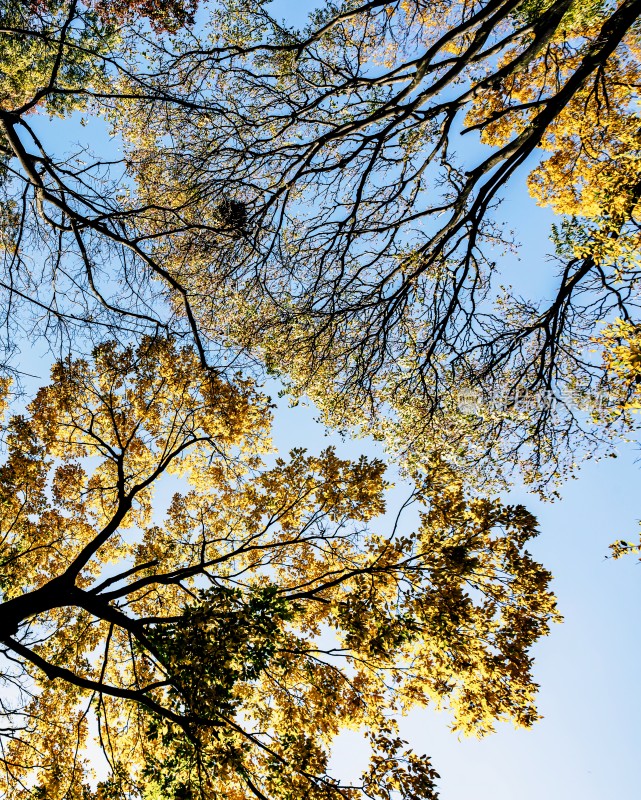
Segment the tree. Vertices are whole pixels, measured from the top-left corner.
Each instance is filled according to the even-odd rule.
[[[91,329],[162,330],[193,338],[203,363],[217,363],[231,354],[259,359],[290,382],[293,394],[309,393],[333,426],[362,428],[383,439],[411,470],[425,470],[434,452],[486,484],[518,465],[533,484],[543,486],[572,467],[579,440],[588,452],[605,437],[567,397],[589,404],[608,384],[602,367],[588,355],[601,321],[618,317],[636,324],[639,172],[637,95],[639,83],[638,0],[587,3],[498,0],[470,4],[416,0],[328,3],[315,12],[302,32],[271,18],[265,3],[220,2],[194,27],[192,4],[167,5],[162,18],[155,3],[100,3],[92,7],[66,2],[16,5],[22,21],[9,20],[1,35],[7,47],[44,48],[37,79],[22,70],[18,92],[1,103],[7,165],[4,285],[13,303],[35,305],[41,330],[69,341]],[[548,304],[496,287],[502,248],[512,246],[496,207],[513,176],[524,164],[531,167],[529,186],[536,199],[564,216],[554,235],[561,264],[558,291]],[[124,157],[92,156],[86,147],[63,157],[38,134],[37,117],[57,109],[104,118],[122,140]],[[460,413],[469,392],[480,396],[482,414]],[[10,350],[16,317],[9,314],[5,342]]]
[[[524,549],[537,524],[522,507],[506,507],[495,501],[465,501],[457,478],[439,464],[412,499],[422,503],[419,528],[411,533],[401,518],[384,534],[368,524],[384,507],[383,465],[378,461],[343,461],[330,449],[315,457],[297,449],[286,459],[269,457],[270,403],[248,379],[229,380],[201,366],[197,352],[163,337],[147,338],[135,347],[102,342],[89,360],[64,359],[53,366],[51,383],[40,390],[25,414],[12,416],[6,426],[7,456],[0,470],[0,636],[2,788],[7,797],[282,798],[432,798],[436,775],[428,759],[406,751],[394,728],[393,714],[430,700],[449,706],[457,728],[481,735],[504,717],[529,726],[536,718],[529,648],[557,616],[547,573]],[[340,728],[365,726],[374,754],[360,785],[347,787],[327,774],[328,747]],[[94,728],[109,766],[108,775],[93,789],[87,748]],[[169,486],[176,490],[165,512],[160,499]]]
[[[638,6],[634,3],[464,3],[384,2],[325,4],[301,33],[277,23],[262,4],[227,3],[217,46],[199,49],[190,41],[179,64],[189,79],[184,88],[185,106],[143,99],[124,124],[142,201],[160,205],[150,229],[174,276],[197,297],[200,326],[215,335],[228,329],[227,307],[235,308],[233,336],[290,381],[293,394],[309,393],[333,426],[354,428],[354,422],[388,441],[397,454],[440,452],[485,480],[496,475],[496,464],[519,465],[537,486],[557,477],[574,462],[578,435],[589,449],[599,436],[568,396],[588,402],[605,387],[603,370],[587,354],[601,319],[637,319],[639,162],[637,101],[639,81]],[[531,163],[530,188],[537,201],[568,217],[555,233],[561,264],[558,293],[548,305],[510,293],[497,297],[496,268],[502,248],[510,246],[495,209],[514,172]],[[479,393],[486,410],[474,419],[459,412],[461,390]],[[232,230],[219,213],[229,199],[244,206],[243,226]],[[173,56],[162,53],[158,67],[171,72]],[[546,392],[556,403],[536,402]],[[524,394],[530,399],[519,407],[514,399]]]
[[[623,420],[632,430],[634,423],[633,414],[641,408],[641,326],[619,319],[605,327],[601,334],[599,343],[603,349],[603,359],[607,377],[608,393],[608,402],[602,410],[602,416],[607,420]],[[611,545],[611,551],[616,559],[624,555],[641,553],[641,533],[637,544],[626,540],[618,540]]]
[[[82,135],[83,127],[99,113],[107,114],[115,99],[126,97],[116,86],[123,72],[134,77],[144,58],[144,44],[192,22],[196,4],[179,0],[160,4],[152,0],[107,0],[85,3],[73,0],[0,3],[0,57],[3,77],[0,89],[0,211],[3,222],[0,243],[3,272],[0,285],[5,297],[4,333],[5,369],[12,370],[11,353],[18,338],[43,336],[55,346],[70,351],[78,341],[98,340],[108,331],[144,334],[167,328],[168,320],[161,310],[167,294],[152,285],[155,277],[181,295],[180,286],[147,254],[126,222],[131,212],[122,206],[128,179],[120,173],[114,182],[114,173],[121,165],[112,152],[95,155],[90,144],[80,143],[70,152],[59,145]],[[184,313],[192,321],[190,305],[183,291]],[[56,137],[55,117],[64,125],[62,137]],[[194,324],[190,333],[205,356]],[[50,124],[39,128],[47,116]]]

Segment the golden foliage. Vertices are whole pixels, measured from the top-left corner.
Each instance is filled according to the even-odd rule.
[[[422,508],[416,533],[401,521],[385,534],[376,519],[384,510],[384,468],[378,461],[340,459],[331,448],[315,457],[297,449],[286,459],[269,456],[270,403],[250,381],[204,370],[194,352],[167,339],[147,338],[137,348],[101,343],[90,359],[61,361],[23,416],[12,416],[6,428],[7,457],[0,470],[1,668],[13,705],[5,707],[2,790],[9,797],[192,797],[350,797],[433,797],[436,774],[427,759],[407,751],[390,718],[431,700],[450,709],[456,729],[481,736],[502,718],[529,726],[536,718],[529,648],[558,616],[548,586],[550,576],[524,549],[537,524],[523,508],[465,497],[457,477],[440,463],[415,492]],[[374,751],[362,788],[342,786],[326,773],[331,741],[343,727],[366,728]],[[109,767],[109,777],[91,790],[90,743],[96,729]]]

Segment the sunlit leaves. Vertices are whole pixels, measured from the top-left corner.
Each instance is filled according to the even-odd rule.
[[[109,765],[109,777],[97,786],[97,797],[245,797],[388,798],[397,790],[405,797],[433,797],[435,773],[429,761],[406,750],[389,717],[431,701],[448,708],[458,729],[481,736],[500,718],[529,726],[536,717],[529,648],[557,616],[547,573],[524,549],[537,524],[522,508],[466,498],[456,475],[440,463],[415,494],[423,508],[416,533],[400,521],[393,530],[378,530],[386,486],[380,461],[340,459],[332,449],[315,456],[300,449],[267,465],[270,404],[249,380],[228,378],[202,367],[194,351],[163,338],[146,338],[137,346],[97,345],[91,359],[60,361],[24,416],[13,416],[6,427],[7,457],[1,469],[3,676],[17,694],[15,708],[7,714],[6,764],[16,765],[3,776],[4,790],[19,799],[32,786],[51,799],[91,792],[89,763],[81,758],[95,729]],[[327,773],[331,742],[346,726],[369,732],[373,757],[360,785],[344,786]],[[175,483],[168,508],[161,502],[168,479]],[[54,690],[63,718],[53,715]]]

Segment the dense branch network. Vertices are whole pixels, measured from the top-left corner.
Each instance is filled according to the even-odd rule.
[[[207,799],[433,797],[436,774],[428,761],[406,750],[391,719],[414,704],[447,704],[460,730],[483,734],[504,717],[529,726],[536,717],[529,649],[556,616],[548,575],[524,550],[537,525],[524,509],[466,495],[461,480],[491,483],[515,463],[538,485],[563,473],[579,435],[591,446],[639,407],[638,210],[641,181],[638,109],[640,0],[435,2],[416,0],[327,3],[300,32],[272,18],[265,3],[220,2],[198,16],[191,2],[38,0],[0,4],[1,281],[7,371],[16,338],[40,338],[76,356],[61,359],[25,414],[14,414],[4,430],[8,455],[0,471],[0,671],[8,692],[0,707],[1,779],[8,796]],[[258,363],[316,401],[331,426],[373,432],[399,457],[416,484],[417,525],[399,519],[382,534],[373,520],[385,509],[382,464],[294,451],[287,460],[268,457],[269,401],[228,367]],[[557,291],[546,303],[500,287],[502,251],[513,244],[500,226],[507,192],[525,168],[534,199],[561,215],[553,235],[560,266]],[[344,785],[326,771],[332,740],[347,725],[367,729],[374,756],[360,784]],[[607,392],[598,432],[573,402],[532,402],[534,394],[571,392],[594,415],[593,394]],[[96,789],[85,755],[95,729],[110,772]],[[154,491],[172,486],[169,508],[154,507]],[[603,364],[587,351],[601,346]]]
[[[182,280],[202,291],[205,271],[209,303],[201,300],[203,327],[223,334],[231,305],[236,313],[235,337],[290,380],[295,392],[309,392],[334,425],[349,427],[356,422],[390,439],[377,421],[386,407],[396,414],[393,438],[403,452],[448,449],[453,457],[474,438],[467,462],[485,467],[498,447],[500,463],[520,463],[536,483],[558,475],[576,434],[591,433],[584,414],[562,396],[571,393],[585,405],[604,384],[603,369],[587,354],[601,319],[637,319],[637,269],[631,255],[638,244],[638,117],[633,102],[638,85],[637,4],[598,4],[582,11],[567,1],[536,7],[509,2],[476,4],[375,3],[321,12],[305,34],[284,30],[259,10],[244,36],[235,27],[226,46],[186,54],[181,65],[201,96],[215,91],[217,106],[156,112],[153,103],[131,128],[132,154],[140,186],[165,187],[167,204],[178,187],[190,204],[179,217],[192,224],[209,212],[211,221],[230,194],[247,209],[243,234],[224,246],[201,227],[190,236],[185,226],[166,248]],[[533,193],[571,218],[556,235],[562,266],[558,294],[548,306],[507,295],[495,307],[497,250],[507,245],[493,211],[512,176],[541,147],[554,152],[530,177]],[[471,421],[456,414],[461,390],[472,388],[492,410]],[[556,406],[533,403],[515,412],[514,397],[546,393],[556,396]],[[494,148],[488,155],[474,142],[458,145],[475,131]],[[157,230],[168,227],[165,214]]]
[[[503,1],[472,3],[407,1],[333,4],[312,14],[304,32],[288,28],[273,19],[262,4],[221,3],[199,27],[177,28],[175,7],[165,25],[173,36],[152,35],[139,18],[146,14],[159,31],[153,4],[89,8],[72,2],[17,6],[4,24],[7,48],[40,60],[38,75],[18,75],[2,107],[9,215],[4,285],[15,302],[32,300],[46,330],[70,331],[102,326],[129,331],[161,329],[194,339],[202,362],[221,360],[220,342],[233,346],[224,357],[256,356],[317,402],[331,424],[347,428],[357,423],[386,439],[396,454],[445,452],[485,477],[492,452],[507,466],[517,463],[536,484],[558,476],[578,434],[589,448],[603,436],[581,409],[610,384],[603,368],[588,352],[602,320],[637,322],[638,167],[638,0],[580,5],[568,0],[546,3]],[[554,234],[561,270],[557,295],[547,304],[496,290],[500,250],[511,246],[496,209],[510,182],[523,165],[531,165],[530,191],[565,217]],[[57,158],[32,123],[32,111],[66,112],[89,110],[107,119],[124,144],[124,159]],[[462,392],[478,394],[484,410],[473,419],[459,411]],[[109,24],[118,12],[129,22],[122,27]],[[546,393],[556,402],[532,402]],[[42,251],[33,259],[34,237]]]

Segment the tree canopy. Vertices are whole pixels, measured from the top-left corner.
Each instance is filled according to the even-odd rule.
[[[135,350],[106,342],[95,349],[92,360],[60,361],[23,416],[13,416],[7,423],[8,456],[0,469],[1,527],[2,788],[8,797],[89,797],[91,769],[85,750],[93,717],[109,767],[109,776],[99,784],[96,797],[390,797],[393,790],[408,798],[433,796],[435,773],[428,760],[405,750],[389,714],[431,700],[448,705],[459,730],[481,734],[503,717],[527,726],[535,720],[529,648],[557,615],[546,572],[524,550],[537,525],[524,508],[464,499],[460,485],[448,473],[415,493],[424,508],[414,533],[401,521],[378,533],[367,525],[383,508],[383,465],[377,461],[339,459],[331,449],[312,457],[300,449],[268,466],[270,405],[248,380],[227,381],[201,367],[195,352],[164,339],[146,339]],[[329,745],[341,728],[366,726],[374,752],[361,786],[345,786],[327,773]],[[166,474],[182,475],[185,488],[175,492],[166,510],[155,508],[156,486]]]
[[[0,0],[0,178],[3,392],[10,397],[17,342],[44,338],[57,356],[50,384],[6,424],[6,461],[0,469],[3,679],[10,690],[4,707],[3,780],[9,796],[324,797],[431,797],[436,776],[428,760],[405,751],[389,715],[431,699],[448,708],[460,730],[481,734],[505,717],[528,726],[536,717],[529,650],[556,614],[546,572],[524,550],[537,525],[531,515],[493,499],[516,467],[540,491],[549,491],[587,453],[634,427],[639,401],[640,0],[325,1],[300,29],[274,17],[267,2],[171,0]],[[414,484],[421,520],[411,534],[402,519],[381,532],[385,484],[382,463],[297,451],[281,461],[269,455],[269,403],[253,379],[276,373],[292,397],[310,396],[330,427],[380,438]],[[519,236],[510,234],[509,192],[519,181],[559,218],[551,233],[559,278],[552,298],[525,297],[500,266]],[[346,725],[367,727],[374,750],[361,786],[345,786],[326,773],[330,740]],[[85,757],[94,725],[111,770],[96,790]],[[180,483],[168,508],[154,504],[154,487]]]
[[[189,329],[202,359],[222,340],[279,372],[295,394],[310,394],[333,426],[367,429],[423,467],[435,451],[487,482],[489,460],[521,468],[529,481],[542,486],[571,469],[577,445],[589,451],[604,434],[568,397],[599,413],[593,399],[608,386],[607,363],[587,354],[601,339],[601,322],[638,324],[637,279],[639,170],[638,129],[639,43],[637,2],[425,2],[421,0],[328,3],[313,13],[301,31],[270,17],[268,4],[232,1],[205,7],[196,26],[194,5],[141,3],[12,3],[5,12],[4,49],[13,65],[2,105],[6,172],[5,287],[15,301],[24,296],[69,336],[75,324],[165,325],[174,331]],[[523,166],[532,196],[562,216],[554,231],[559,271],[557,294],[548,302],[497,286],[497,265],[511,242],[503,193]],[[76,115],[84,111],[105,118],[122,144],[123,157],[105,160],[84,146],[62,156],[40,136],[33,111]],[[492,410],[471,418],[459,412],[461,392],[473,392]],[[547,394],[556,402],[515,404],[514,397]],[[36,238],[40,254],[35,266],[23,252]]]

